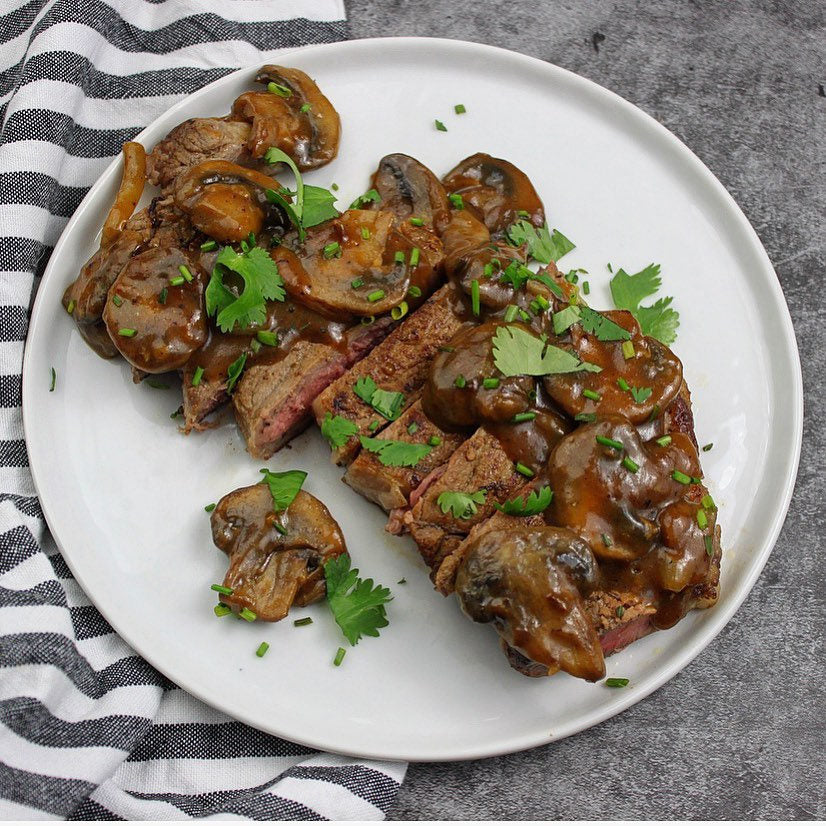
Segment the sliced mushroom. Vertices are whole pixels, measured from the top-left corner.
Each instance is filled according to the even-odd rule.
[[[249,154],[256,159],[263,158],[270,146],[278,147],[293,159],[302,171],[319,167],[331,161],[337,154],[340,136],[340,120],[337,112],[312,79],[302,71],[273,65],[263,66],[256,78],[256,82],[272,87],[273,91],[244,93],[233,104],[233,115],[252,124],[247,143]]]
[[[203,306],[204,275],[185,252],[173,247],[153,247],[129,259],[112,286],[103,314],[103,319],[110,337],[121,354],[135,367],[147,373],[161,373],[181,368],[206,340],[208,332],[206,315]],[[171,279],[180,279],[183,283],[173,287]],[[183,280],[182,267],[191,280]]]
[[[264,226],[285,226],[283,213],[278,207],[268,201],[265,191],[282,189],[279,182],[263,173],[225,161],[218,160],[205,162],[189,168],[179,176],[174,185],[174,197],[176,206],[190,217],[192,224],[203,233],[222,242],[239,242],[247,238],[251,233],[258,235]]]
[[[550,485],[554,493],[550,511],[553,523],[569,528],[586,540],[599,558],[627,561],[639,559],[661,544],[659,514],[664,507],[683,498],[692,485],[682,483],[700,475],[700,469],[696,449],[684,433],[671,433],[669,443],[643,442],[635,426],[626,417],[611,414],[596,422],[583,425],[561,439],[551,455],[547,470]]]
[[[597,586],[599,575],[597,564],[587,543],[568,530],[545,526],[483,532],[471,543],[457,573],[456,592],[463,611],[475,622],[491,623],[508,646],[533,663],[541,663],[551,674],[559,668],[577,677],[593,681],[604,678],[605,668],[602,650],[596,630],[586,611],[582,594]]]
[[[368,208],[392,211],[403,222],[409,222],[410,218],[419,219],[428,227],[441,234],[450,217],[449,205],[444,187],[432,171],[412,157],[401,153],[393,153],[382,158],[371,182],[372,186],[379,194],[380,200],[372,203]]]
[[[623,340],[602,341],[594,334],[586,332],[580,323],[573,324],[558,343],[567,349],[572,348],[582,361],[598,365],[601,372],[580,372],[548,375],[542,380],[546,390],[555,403],[572,417],[582,413],[599,415],[603,409],[626,417],[636,424],[642,423],[666,408],[676,396],[682,383],[682,366],[680,361],[668,347],[652,337],[644,336],[635,318],[628,311],[610,311],[601,314],[629,332],[634,356],[627,358],[622,346],[628,346]],[[599,398],[587,398],[585,391]]]
[[[344,537],[339,526],[322,502],[301,490],[284,513],[275,513],[269,489],[264,483],[235,490],[220,499],[211,517],[212,534],[214,543],[229,556],[229,568],[222,584],[233,592],[220,600],[237,610],[250,609],[260,620],[273,622],[284,618],[293,604],[303,606],[319,599],[325,594],[323,567],[326,562],[346,552]]]
[[[482,220],[494,237],[501,237],[510,225],[519,220],[526,219],[537,227],[543,226],[545,221],[544,206],[526,174],[509,162],[483,153],[477,153],[465,159],[443,177],[442,181],[448,193],[460,195],[466,207]]]
[[[336,218],[309,229],[304,243],[299,243],[294,235],[285,237],[284,244],[271,251],[288,292],[304,304],[330,317],[344,319],[356,316],[371,316],[386,312],[405,301],[411,309],[431,291],[437,278],[437,268],[441,261],[441,245],[432,233],[426,233],[431,247],[416,247],[412,240],[397,229],[395,215],[385,211],[350,210]],[[408,294],[411,286],[418,287],[419,297]]]
[[[114,202],[104,223],[101,236],[101,248],[107,247],[117,239],[127,221],[132,215],[141,197],[144,188],[146,177],[146,154],[144,148],[140,143],[126,141],[123,145],[123,159],[124,165],[121,183]]]

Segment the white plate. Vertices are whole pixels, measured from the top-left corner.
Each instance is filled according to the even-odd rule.
[[[455,602],[435,594],[412,542],[383,533],[384,514],[342,484],[315,427],[269,461],[271,469],[301,468],[310,472],[305,488],[325,501],[339,521],[357,566],[395,592],[387,630],[349,650],[341,668],[330,663],[342,640],[322,603],[292,615],[314,617],[310,626],[252,624],[213,617],[211,583],[221,581],[226,557],[212,545],[205,505],[238,486],[257,482],[261,462],[248,457],[234,425],[184,438],[168,416],[179,404],[179,392],[133,385],[125,362],[103,362],[84,344],[59,302],[62,292],[91,252],[120,177],[120,161],[114,162],[85,198],[54,250],[35,303],[26,353],[23,392],[26,436],[33,475],[52,534],[79,582],[111,624],[137,651],[182,688],[244,722],[300,743],[354,755],[417,760],[467,759],[521,750],[575,733],[623,710],[663,684],[711,641],[746,597],[776,540],[791,496],[800,451],[802,395],[799,359],[788,311],[768,258],[743,214],[717,180],[677,138],[631,104],[583,78],[529,57],[477,44],[429,39],[376,39],[306,48],[281,57],[314,77],[342,115],[343,137],[338,160],[306,177],[313,184],[339,183],[342,205],[364,190],[380,156],[407,151],[441,174],[477,150],[510,159],[527,172],[543,198],[551,222],[579,245],[563,263],[588,268],[593,304],[609,306],[607,262],[634,269],[661,262],[664,287],[682,316],[677,351],[693,393],[698,439],[715,447],[701,458],[719,509],[725,548],[720,600],[715,609],[693,613],[671,631],[657,633],[608,660],[609,675],[631,678],[621,691],[560,676],[530,680],[508,668],[492,629],[466,621]],[[150,147],[185,117],[225,113],[255,75],[252,67],[219,80],[175,106],[138,137]],[[253,654],[263,639],[272,644],[265,659]],[[50,366],[57,368],[57,390],[49,392]],[[446,123],[447,133],[434,129],[434,117]],[[468,114],[454,115],[456,103],[466,104]]]

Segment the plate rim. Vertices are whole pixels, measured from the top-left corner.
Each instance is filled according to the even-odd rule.
[[[22,404],[24,439],[30,459],[29,468],[44,517],[57,547],[82,590],[126,644],[162,674],[200,701],[247,725],[311,748],[364,759],[427,762],[455,761],[500,756],[551,743],[594,726],[622,712],[667,683],[711,644],[748,597],[776,544],[791,503],[800,462],[803,428],[803,387],[801,363],[794,327],[782,287],[762,242],[740,206],[716,176],[681,139],[638,106],[592,80],[550,62],[506,48],[450,38],[399,37],[365,38],[274,50],[269,54],[280,59],[291,55],[336,50],[345,52],[399,46],[425,50],[431,47],[453,49],[468,55],[495,55],[534,71],[545,72],[549,80],[556,76],[595,95],[602,96],[634,120],[658,134],[691,168],[692,175],[714,191],[729,217],[750,241],[750,248],[760,262],[759,275],[770,292],[781,323],[782,340],[792,372],[793,397],[785,399],[793,428],[789,435],[793,449],[782,483],[782,498],[749,572],[725,609],[716,608],[697,637],[674,654],[669,665],[625,695],[558,727],[551,733],[502,739],[493,747],[466,747],[461,751],[441,746],[426,753],[407,752],[402,744],[391,753],[331,748],[330,744],[311,737],[306,739],[284,734],[271,727],[263,727],[249,714],[209,695],[208,687],[189,686],[185,677],[167,663],[162,668],[134,642],[130,628],[124,629],[97,605],[55,529],[48,504],[43,501],[40,467],[31,462],[30,436],[37,428],[29,376],[33,359],[30,332],[37,327],[45,304],[43,284],[50,275],[73,228],[123,161],[117,155],[96,180],[69,219],[53,249],[33,302],[24,350],[22,374]],[[132,140],[140,141],[159,119],[172,116],[196,96],[207,95],[212,88],[227,83],[228,79],[260,67],[259,62],[236,69],[187,95],[148,124]]]

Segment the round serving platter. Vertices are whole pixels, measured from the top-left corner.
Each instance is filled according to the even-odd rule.
[[[802,386],[798,352],[786,304],[767,255],[740,209],[714,176],[678,139],[641,110],[588,80],[536,59],[480,44],[420,38],[392,38],[345,42],[282,52],[279,61],[310,73],[341,114],[343,135],[337,160],[305,176],[308,183],[339,186],[341,209],[365,189],[380,157],[393,151],[412,154],[440,175],[477,150],[506,158],[527,172],[544,201],[550,222],[578,245],[563,265],[588,269],[593,307],[609,308],[608,262],[635,272],[653,261],[662,265],[663,294],[671,295],[682,319],[675,348],[692,392],[698,440],[715,446],[701,457],[711,492],[719,505],[724,547],[720,602],[711,610],[692,613],[674,628],[643,639],[608,660],[608,675],[630,678],[624,690],[589,684],[561,675],[538,681],[509,669],[491,628],[468,622],[454,601],[435,593],[411,540],[384,533],[385,514],[343,485],[320,434],[313,427],[266,463],[273,470],[300,468],[310,473],[304,488],[322,499],[342,526],[355,566],[394,591],[387,629],[349,650],[341,668],[331,663],[342,638],[323,604],[299,610],[313,625],[247,623],[214,616],[211,583],[221,581],[227,558],[212,544],[205,506],[236,487],[258,481],[261,462],[248,456],[232,421],[207,433],[182,436],[169,415],[180,403],[180,390],[135,386],[125,361],[104,362],[85,345],[59,302],[63,291],[93,250],[120,179],[121,161],[114,161],[86,196],[55,247],[34,306],[24,361],[23,400],[25,431],[32,473],[49,527],[75,577],[113,627],[145,658],[183,689],[250,725],[310,746],[363,757],[421,760],[459,760],[517,751],[572,734],[620,712],[663,684],[708,645],[748,595],[773,546],[788,508],[798,465],[802,427]],[[176,104],[136,138],[149,148],[186,117],[222,115],[251,83],[257,66],[224,77]],[[271,643],[266,658],[254,656],[261,641]],[[58,375],[55,392],[49,392],[51,367]]]

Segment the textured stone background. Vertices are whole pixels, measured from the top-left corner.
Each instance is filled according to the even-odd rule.
[[[824,666],[824,489],[826,360],[823,349],[826,188],[826,92],[826,5],[820,0],[685,0],[551,1],[431,0],[346,0],[351,38],[406,35],[450,37],[507,47],[568,68],[624,96],[673,130],[710,168],[738,201],[760,236],[781,280],[794,322],[802,358],[806,412],[803,452],[795,495],[781,537],[755,589],[729,625],[701,656],[662,689],[620,716],[563,742],[502,758],[456,764],[412,765],[395,810],[395,819],[708,818],[826,818]]]

